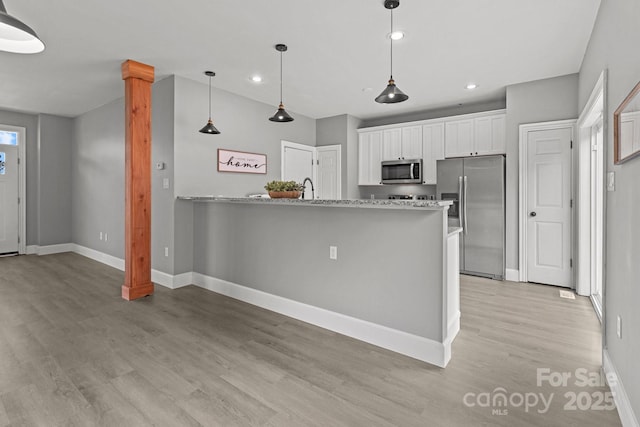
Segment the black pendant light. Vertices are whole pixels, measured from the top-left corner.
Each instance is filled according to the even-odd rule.
[[[290,122],[294,120],[286,111],[283,104],[282,99],[282,56],[283,52],[287,51],[287,46],[283,44],[277,44],[275,47],[276,50],[280,52],[280,102],[277,112],[268,120],[275,122]]]
[[[14,53],[29,54],[42,52],[45,48],[44,43],[40,40],[35,31],[18,19],[8,14],[4,5],[3,0],[0,0],[0,51],[4,51]]]
[[[207,124],[203,128],[198,131],[206,134],[220,134],[220,132],[213,124],[211,117],[211,77],[215,76],[215,72],[210,71],[206,71],[203,73],[209,77],[209,118]]]
[[[391,68],[390,78],[388,82],[388,85],[385,89],[379,96],[375,98],[376,102],[385,104],[402,102],[408,99],[408,96],[397,87],[393,78],[393,38],[391,38],[390,60]],[[384,7],[390,10],[391,18],[391,34],[393,34],[393,10],[399,6],[399,0],[384,0]]]

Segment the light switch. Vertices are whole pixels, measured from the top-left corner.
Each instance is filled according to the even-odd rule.
[[[169,178],[163,178],[163,189],[169,189],[170,183]]]
[[[614,191],[615,191],[615,172],[608,172],[607,177],[607,191],[611,192]]]

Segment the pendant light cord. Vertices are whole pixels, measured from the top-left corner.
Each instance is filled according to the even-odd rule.
[[[281,58],[280,59],[280,104],[282,104],[283,96],[283,53],[284,52],[280,51]]]
[[[211,80],[212,76],[209,76],[209,120],[211,120]]]
[[[393,9],[391,9],[391,29],[390,38],[391,42],[390,46],[390,60],[391,58],[390,65],[390,79],[393,80]]]

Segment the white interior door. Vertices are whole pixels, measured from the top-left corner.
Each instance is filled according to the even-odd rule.
[[[0,254],[14,253],[18,252],[19,244],[18,238],[19,234],[19,220],[18,185],[19,181],[18,166],[18,147],[15,145],[0,144]]]
[[[282,164],[281,175],[281,179],[285,181],[295,181],[302,184],[305,178],[309,178],[314,179],[314,171],[315,147],[294,143],[286,141],[282,141],[282,153],[281,158]],[[304,196],[307,200],[312,198],[311,186],[307,184]]]
[[[316,187],[316,198],[322,199],[335,200],[341,199],[341,145],[333,145],[331,146],[322,146],[316,148],[317,156],[317,173],[318,181]]]
[[[571,153],[572,127],[544,130],[532,130],[527,133],[526,143],[527,157],[527,198],[526,203],[527,281],[571,287]]]

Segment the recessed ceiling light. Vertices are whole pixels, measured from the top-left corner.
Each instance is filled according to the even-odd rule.
[[[390,32],[389,37],[393,40],[399,40],[403,38],[404,38],[405,34],[401,31],[395,31],[391,33]]]
[[[251,77],[251,80],[256,83],[259,83],[263,81],[262,77],[258,75],[255,75]]]
[[[473,83],[469,83],[464,87],[468,90],[472,90],[477,88],[478,86],[477,84]]]

